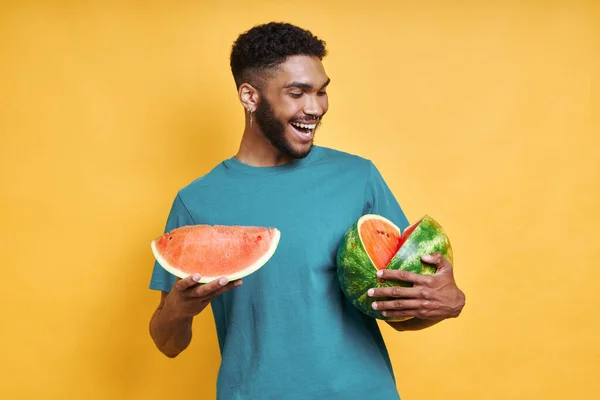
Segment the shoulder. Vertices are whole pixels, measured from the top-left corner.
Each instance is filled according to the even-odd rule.
[[[351,167],[365,170],[366,171],[370,170],[373,166],[373,162],[366,157],[332,148],[320,146],[315,146],[315,150],[319,153],[318,161],[338,164],[347,167]]]
[[[217,183],[222,181],[225,176],[225,172],[222,162],[215,166],[207,173],[199,176],[179,189],[177,193],[178,197],[182,200],[187,198],[194,197],[212,187]]]

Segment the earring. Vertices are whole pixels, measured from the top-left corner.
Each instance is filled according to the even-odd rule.
[[[250,119],[250,128],[254,127],[253,126],[253,111],[249,110],[248,111]]]

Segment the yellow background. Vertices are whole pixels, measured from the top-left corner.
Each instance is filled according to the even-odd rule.
[[[146,326],[160,295],[147,289],[153,260],[148,242],[161,233],[175,191],[236,151],[244,120],[228,65],[229,48],[237,35],[257,23],[283,19],[310,29],[327,41],[330,54],[324,64],[331,78],[330,109],[316,143],[373,158],[412,221],[428,212],[445,226],[455,249],[456,279],[468,296],[463,315],[426,330],[401,334],[383,326],[403,399],[590,399],[599,397],[599,306],[600,112],[600,5],[593,1],[355,1],[237,1],[123,1],[3,2],[0,9],[1,259],[0,399],[114,399],[213,398],[219,355],[210,311],[196,318],[192,346],[175,360],[167,359],[154,348]]]

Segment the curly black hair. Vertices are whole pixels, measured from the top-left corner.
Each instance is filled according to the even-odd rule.
[[[261,87],[261,79],[265,73],[274,70],[290,56],[299,55],[315,56],[322,60],[327,54],[326,43],[315,36],[309,31],[288,23],[272,22],[256,26],[238,36],[232,47],[230,58],[230,65],[237,88],[245,82],[257,87]]]

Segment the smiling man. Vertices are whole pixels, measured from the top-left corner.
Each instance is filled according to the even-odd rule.
[[[248,126],[243,136],[240,151],[236,156],[240,161],[253,165],[262,166],[281,165],[307,156],[311,150],[316,129],[328,107],[326,88],[330,81],[321,62],[326,53],[324,43],[307,33],[296,38],[297,43],[286,43],[288,47],[264,47],[263,53],[254,52],[257,46],[266,46],[271,39],[268,35],[270,29],[275,35],[278,29],[283,29],[278,25],[269,25],[262,30],[251,31],[246,35],[239,38],[231,53],[231,68],[238,88],[239,98],[248,113]],[[284,58],[280,52],[291,53]]]
[[[317,129],[328,109],[327,87],[330,81],[321,62],[326,55],[325,43],[307,31],[289,24],[271,23],[254,27],[238,37],[231,51],[231,67],[245,115],[245,127],[237,154],[223,161],[206,174],[183,188],[176,195],[167,220],[166,231],[185,225],[206,224],[275,226],[282,234],[277,252],[264,267],[241,281],[228,282],[223,278],[198,286],[199,275],[178,280],[155,263],[150,287],[161,292],[160,303],[150,322],[150,333],[159,350],[169,357],[175,357],[191,343],[193,318],[211,304],[222,358],[217,383],[217,399],[270,399],[387,400],[399,398],[391,363],[376,321],[360,312],[345,299],[337,280],[335,258],[340,240],[349,226],[365,213],[380,214],[393,221],[402,229],[408,226],[407,218],[374,164],[365,158],[313,144]],[[437,266],[437,273],[429,277],[391,270],[382,278],[413,282],[412,288],[377,289],[371,295],[395,297],[394,301],[373,303],[373,307],[399,317],[414,317],[406,321],[389,323],[398,331],[423,329],[445,319],[457,317],[464,306],[465,296],[455,283],[451,265],[437,253],[423,260]],[[204,332],[195,332],[201,338]]]

